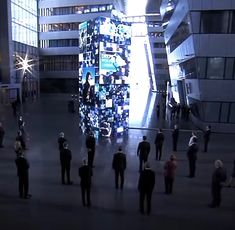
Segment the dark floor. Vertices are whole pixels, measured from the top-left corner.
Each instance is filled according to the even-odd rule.
[[[136,122],[134,126],[138,129],[130,129],[128,136],[100,139],[97,143],[92,191],[92,205],[90,209],[82,207],[78,175],[77,171],[82,159],[86,154],[84,142],[84,137],[78,129],[78,116],[67,113],[67,98],[46,95],[36,102],[28,102],[24,105],[23,112],[26,123],[26,128],[29,135],[28,148],[26,155],[30,163],[30,191],[33,196],[30,200],[23,200],[18,198],[16,169],[14,162],[15,156],[13,145],[16,134],[17,120],[12,116],[11,106],[0,107],[0,118],[6,130],[5,148],[0,150],[0,229],[30,229],[35,230],[58,229],[105,229],[109,230],[122,229],[181,229],[201,229],[235,229],[235,188],[224,188],[222,192],[223,196],[222,206],[218,209],[211,209],[206,206],[211,201],[210,190],[211,175],[213,171],[213,161],[218,158],[223,160],[230,176],[232,168],[232,162],[235,158],[235,135],[217,134],[212,134],[208,153],[199,152],[198,157],[196,178],[192,179],[187,178],[188,172],[188,165],[186,155],[187,144],[192,126],[189,122],[182,122],[181,127],[188,130],[181,131],[179,143],[177,175],[174,186],[174,193],[171,197],[164,194],[163,171],[164,161],[158,162],[154,161],[154,148],[153,144],[156,133],[154,129],[160,126],[165,128],[165,139],[163,160],[167,159],[171,152],[171,134],[169,128],[173,125],[167,122],[158,123],[155,111],[144,118],[144,127],[149,129],[139,129]],[[156,183],[152,200],[152,212],[150,216],[142,216],[138,211],[138,193],[137,189],[138,173],[138,159],[136,155],[136,148],[145,133],[152,145],[150,160],[152,167],[156,173]],[[71,174],[75,185],[69,186],[61,186],[60,181],[60,170],[57,138],[59,131],[64,131],[73,154]],[[121,144],[127,156],[127,166],[125,183],[123,191],[115,190],[114,181],[114,174],[111,168],[112,155]],[[199,141],[202,147],[202,134],[198,131]]]

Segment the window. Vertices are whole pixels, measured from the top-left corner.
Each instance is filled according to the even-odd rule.
[[[229,16],[229,12],[227,11],[202,11],[201,16],[201,33],[210,34],[222,33],[226,33],[228,32]]]
[[[204,79],[206,76],[206,63],[207,59],[205,58],[198,58],[196,59],[197,63],[197,77],[200,79]]]
[[[205,119],[208,122],[218,122],[219,120],[220,107],[220,103],[212,102],[203,102],[203,107]]]
[[[232,103],[230,108],[230,112],[229,121],[231,123],[235,123],[235,103]]]
[[[208,63],[207,74],[207,78],[210,79],[223,79],[224,71],[224,65],[225,59],[220,57],[215,57],[213,58],[208,58]]]
[[[225,74],[224,78],[227,79],[233,79],[233,75],[234,63],[234,58],[226,58],[226,61]]]

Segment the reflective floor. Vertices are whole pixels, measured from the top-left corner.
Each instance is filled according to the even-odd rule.
[[[179,149],[177,153],[178,165],[173,195],[169,196],[164,194],[163,166],[165,160],[169,157],[172,148],[171,141],[171,133],[170,129],[176,121],[158,120],[156,113],[156,105],[159,99],[159,95],[149,94],[146,105],[152,107],[152,111],[143,107],[135,111],[132,116],[139,119],[129,121],[131,128],[128,135],[117,137],[98,139],[91,195],[92,207],[89,209],[82,206],[78,174],[78,169],[86,152],[83,134],[78,130],[78,115],[67,113],[67,97],[44,95],[36,102],[27,102],[22,110],[26,123],[26,129],[29,135],[28,148],[26,155],[30,163],[30,193],[34,196],[29,200],[18,199],[16,168],[14,162],[15,156],[13,145],[17,129],[17,120],[13,117],[11,107],[5,106],[0,108],[0,118],[6,130],[6,134],[4,144],[6,148],[0,149],[0,223],[1,229],[31,229],[35,230],[60,229],[105,229],[109,230],[122,229],[195,229],[235,229],[234,215],[235,211],[235,188],[224,188],[222,192],[222,206],[218,209],[211,209],[206,206],[211,201],[210,186],[214,160],[218,158],[223,160],[229,176],[232,170],[232,163],[235,157],[234,151],[235,147],[235,135],[213,134],[211,140],[208,153],[199,152],[197,166],[196,178],[192,179],[187,178],[188,172],[188,164],[186,156],[187,143],[193,126],[190,122],[183,121],[179,122],[182,129],[179,140]],[[156,183],[152,199],[152,212],[150,216],[141,215],[138,211],[138,203],[139,195],[137,190],[138,172],[138,159],[136,155],[136,148],[143,135],[147,135],[151,145],[150,163],[156,174]],[[61,186],[60,181],[60,170],[57,140],[59,131],[64,131],[73,154],[71,174],[74,184],[70,186]],[[124,191],[115,190],[114,179],[114,174],[111,167],[112,157],[119,145],[123,146],[124,151],[127,155],[127,169],[125,175]],[[163,149],[163,161],[156,163],[155,158],[154,140],[157,127],[163,127],[166,138]],[[198,131],[200,150],[202,149],[202,133]]]

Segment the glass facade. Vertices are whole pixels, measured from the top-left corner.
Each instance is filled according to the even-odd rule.
[[[79,14],[83,14],[101,12],[105,12],[110,11],[113,9],[113,5],[111,4],[105,4],[100,5],[84,5],[78,6],[64,7],[48,8],[44,8],[40,9],[40,16],[51,16],[60,15]]]
[[[12,37],[13,41],[15,41],[23,43],[32,46],[37,47],[38,45],[38,34],[37,27],[38,23],[37,12],[37,0],[13,0],[11,1],[12,21]]]

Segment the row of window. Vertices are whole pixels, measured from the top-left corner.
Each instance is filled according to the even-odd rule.
[[[33,46],[31,46],[18,42],[15,41],[13,42],[14,46],[14,52],[27,54],[29,57],[32,56],[36,58],[38,57],[38,48]]]
[[[168,40],[167,47],[168,51],[171,52],[177,48],[191,33],[208,34],[235,34],[235,10],[233,11],[218,11],[215,10],[211,11],[201,11],[191,12],[191,20],[189,14],[184,18],[169,41]],[[194,27],[192,29],[192,25],[193,23]]]
[[[155,68],[158,69],[168,69],[168,65],[167,64],[163,64],[162,63],[158,64],[155,64]]]
[[[191,79],[197,79],[195,78],[202,79],[229,79],[227,80],[235,79],[235,58],[221,57],[201,57],[199,58],[194,58],[180,64],[181,70],[184,74],[186,78]]]
[[[153,55],[155,59],[159,58],[163,59],[167,59],[167,54],[165,53],[154,53]]]
[[[27,10],[28,11],[36,15],[37,15],[37,0],[11,0],[11,2],[20,7]]]
[[[67,31],[78,30],[79,28],[79,23],[57,23],[53,24],[41,24],[40,27],[40,32],[45,32],[62,31]]]
[[[162,43],[156,42],[153,44],[153,48],[165,48],[165,46],[166,48],[165,43]]]
[[[78,39],[60,39],[56,40],[41,40],[40,43],[40,48],[44,48],[57,47],[78,47]]]
[[[76,6],[66,7],[48,8],[41,8],[39,11],[40,16],[50,16],[59,15],[78,14],[94,13],[99,12],[110,11],[113,9],[113,5],[111,4],[103,4],[101,5],[94,5]]]
[[[37,25],[37,15],[31,10],[29,11],[32,7],[36,7],[33,9],[37,11],[37,3],[35,6],[35,1],[31,1],[31,6],[31,8],[25,8],[25,10],[22,6],[28,6],[30,3],[28,0],[24,2],[26,5],[19,6],[18,4],[21,2],[22,1],[12,1],[11,5],[12,21],[12,37],[13,41],[17,41],[28,45],[37,47],[38,43],[38,37],[37,33],[38,29]],[[19,3],[17,4],[15,2]]]
[[[148,35],[151,37],[163,37],[164,36],[164,32],[150,32]]]
[[[78,70],[78,63],[79,63],[78,59],[78,55],[63,55],[59,56],[44,56],[40,62],[40,71],[67,71]]]
[[[206,122],[225,123],[235,123],[235,103],[233,102],[203,102],[195,100],[196,99],[189,98],[190,106],[192,113],[197,117],[202,120]]]

